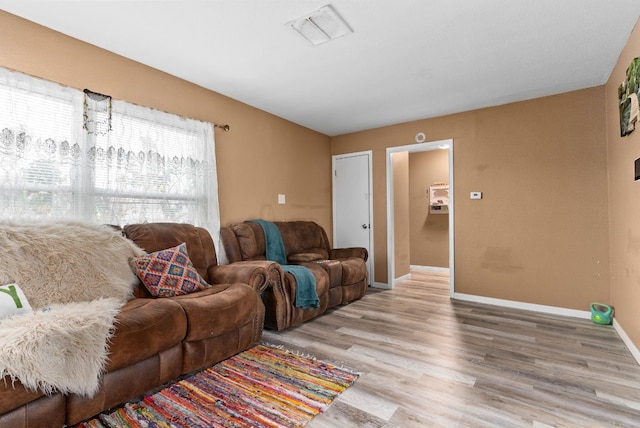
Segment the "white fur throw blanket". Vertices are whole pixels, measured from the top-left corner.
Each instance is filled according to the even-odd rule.
[[[137,279],[129,264],[130,258],[145,254],[142,250],[108,226],[69,222],[19,224],[11,222],[0,222],[0,284],[16,283],[20,286],[34,311],[29,314],[13,316],[0,321],[0,376],[9,376],[14,382],[17,378],[28,389],[39,389],[49,394],[55,391],[91,396],[97,391],[108,356],[108,342],[114,330],[114,319],[122,305],[130,298]]]

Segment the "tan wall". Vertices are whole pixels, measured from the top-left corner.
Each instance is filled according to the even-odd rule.
[[[410,265],[449,268],[449,216],[445,214],[430,214],[429,186],[435,183],[447,183],[449,178],[448,150],[432,150],[421,152],[409,153],[409,195],[410,201],[409,205],[410,251]]]
[[[640,128],[625,137],[620,137],[620,131],[617,89],[624,79],[626,70],[633,58],[640,56],[640,25],[637,23],[627,45],[622,52],[606,86],[606,113],[608,153],[610,219],[611,275],[611,302],[615,307],[615,318],[636,346],[640,348],[640,182],[634,182],[634,160],[640,157]]]
[[[251,218],[264,218],[270,220],[308,219],[317,221],[331,234],[331,162],[329,137],[294,124],[211,91],[146,66],[0,11],[0,65],[80,89],[86,88],[134,103],[200,120],[230,125],[231,130],[226,133],[216,129],[216,152],[218,168],[221,220],[223,225]],[[280,192],[286,195],[286,205],[277,205],[277,196]]]
[[[456,292],[588,311],[591,301],[609,302],[608,215],[604,96],[604,86],[539,99],[332,137],[332,155],[367,150],[373,151],[375,281],[387,283],[386,226],[386,148],[412,144],[416,132],[424,132],[430,141],[454,139],[455,221],[455,284]],[[482,201],[471,201],[468,196],[471,191],[483,191]]]
[[[394,242],[395,278],[399,278],[410,273],[410,242],[409,209],[410,205],[409,196],[409,156],[408,152],[400,152],[393,155],[393,178],[394,190],[393,194],[394,202]]]

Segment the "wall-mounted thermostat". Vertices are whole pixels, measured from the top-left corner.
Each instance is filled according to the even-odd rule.
[[[474,192],[470,192],[470,199],[472,199],[477,200],[482,199],[482,192],[477,192],[478,191]]]

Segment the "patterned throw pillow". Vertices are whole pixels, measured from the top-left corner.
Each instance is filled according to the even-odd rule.
[[[32,309],[25,295],[21,289],[17,284],[9,284],[0,286],[0,319],[6,318],[15,315],[24,314],[32,312]]]
[[[132,265],[137,275],[151,294],[156,297],[170,297],[187,294],[205,289],[209,286],[196,270],[188,256],[185,242],[175,247],[156,252],[132,259]]]

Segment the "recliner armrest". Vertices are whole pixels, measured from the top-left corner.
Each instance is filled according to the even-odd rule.
[[[263,295],[263,299],[269,310],[265,322],[272,328],[279,330],[289,327],[291,316],[291,311],[289,297],[285,288],[284,273],[280,265],[271,261],[257,260],[255,261],[241,261],[214,267],[209,270],[209,277],[214,279],[216,283],[228,283],[241,282],[249,284],[257,293]]]
[[[252,287],[256,292],[261,293],[270,285],[270,280],[273,275],[271,273],[273,262],[267,261],[241,261],[226,265],[213,266],[209,268],[208,274],[211,284],[239,283],[245,283]]]
[[[331,249],[329,252],[329,259],[347,259],[351,257],[357,257],[362,259],[366,262],[368,259],[368,252],[366,248],[360,247],[348,247],[350,248],[345,248]]]

